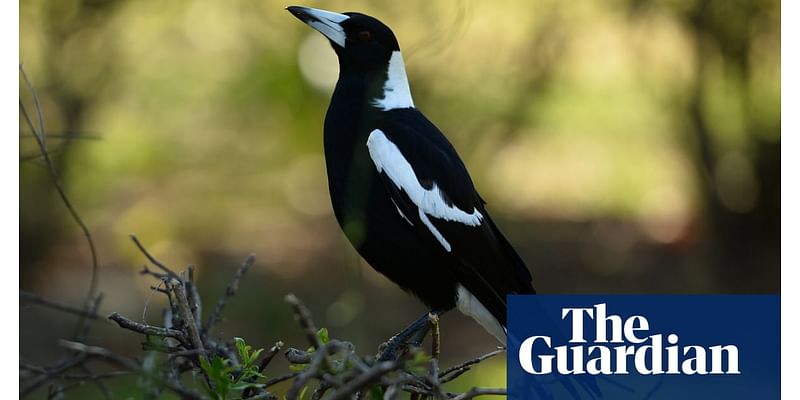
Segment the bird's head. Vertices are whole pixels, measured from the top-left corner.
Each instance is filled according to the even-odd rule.
[[[349,12],[343,14],[317,9],[298,6],[290,6],[286,9],[299,19],[321,33],[329,40],[339,59],[340,66],[343,71],[367,73],[375,71],[385,71],[393,53],[399,51],[399,46],[394,34],[387,26],[380,21],[370,16],[359,13]]]

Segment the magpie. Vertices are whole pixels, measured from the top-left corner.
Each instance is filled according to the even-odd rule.
[[[492,220],[464,164],[453,146],[438,128],[415,107],[398,42],[390,28],[376,18],[356,12],[339,13],[291,5],[287,10],[328,39],[338,57],[339,75],[324,122],[324,147],[329,189],[334,214],[345,235],[361,256],[376,270],[419,299],[437,315],[455,308],[473,318],[504,345],[506,340],[506,296],[510,294],[533,294],[532,277],[526,265]],[[390,357],[397,347],[410,343],[419,345],[429,329],[427,313],[390,340],[383,356]]]

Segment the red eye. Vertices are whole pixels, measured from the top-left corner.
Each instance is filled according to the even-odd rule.
[[[362,42],[367,42],[371,40],[371,32],[366,30],[362,31],[361,30],[358,34],[358,39]]]

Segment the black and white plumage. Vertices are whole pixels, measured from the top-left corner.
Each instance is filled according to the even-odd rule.
[[[505,344],[506,294],[534,294],[530,273],[524,263],[491,219],[462,161],[449,141],[414,105],[399,45],[392,31],[377,19],[358,13],[340,13],[294,6],[287,9],[298,18],[327,37],[339,59],[340,73],[325,120],[324,144],[330,194],[335,215],[346,236],[366,261],[375,269],[406,290],[414,294],[434,311],[441,312],[455,308],[472,317],[499,340]]]

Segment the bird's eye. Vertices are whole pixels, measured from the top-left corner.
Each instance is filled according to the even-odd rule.
[[[358,32],[358,37],[359,41],[363,42],[367,42],[371,40],[372,39],[371,34],[371,32],[367,30],[363,30],[363,31]]]

